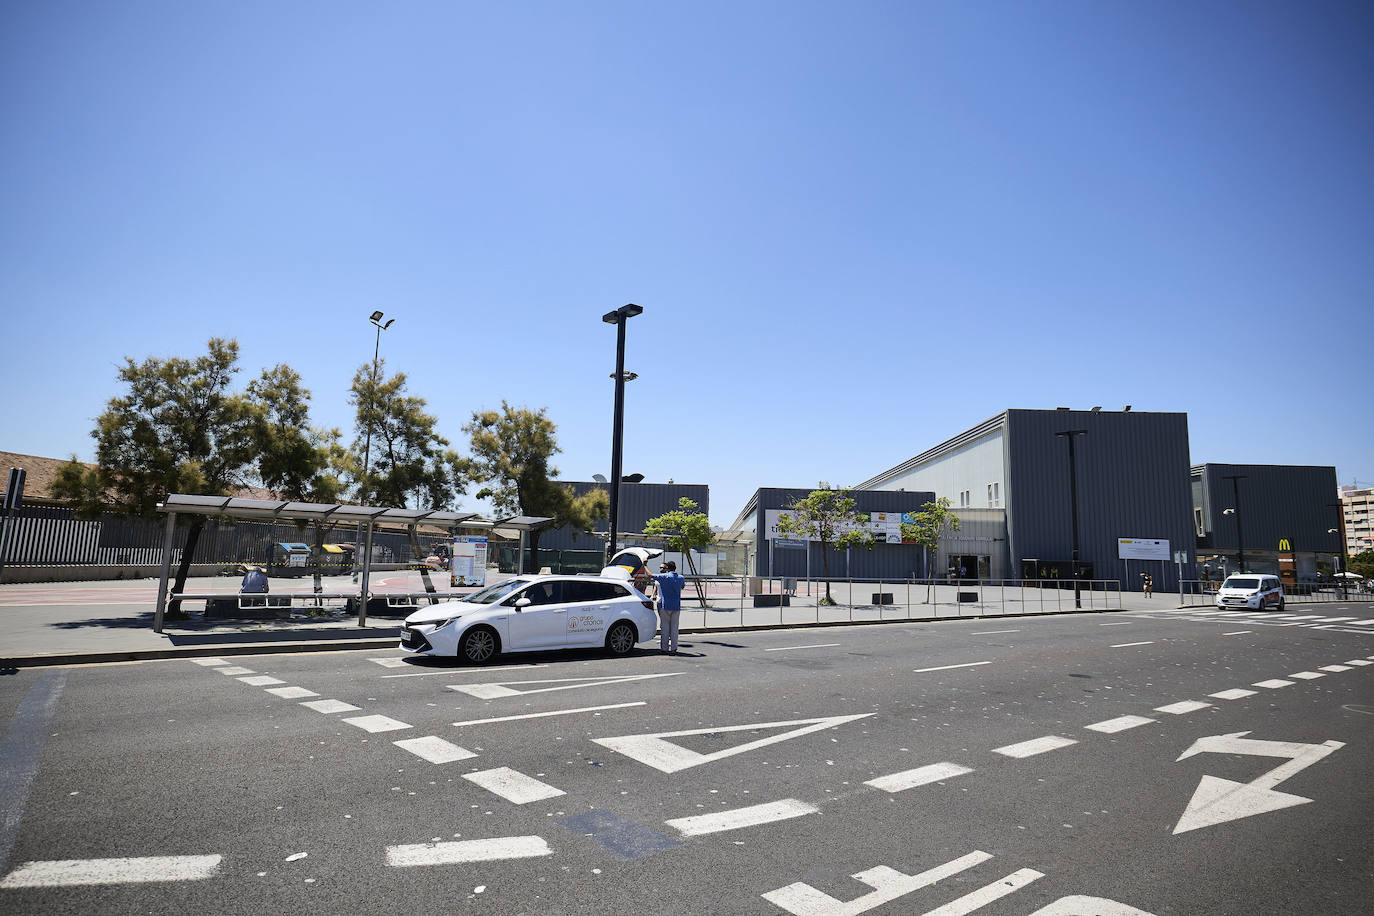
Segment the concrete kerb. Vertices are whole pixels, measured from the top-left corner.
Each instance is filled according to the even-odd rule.
[[[67,652],[41,655],[0,657],[0,669],[64,666],[222,656],[237,656],[389,649],[398,648],[399,635],[384,638],[359,638],[305,641],[261,641],[98,652]],[[705,635],[721,633],[923,623],[970,622],[992,620],[1011,620],[1094,613],[1123,613],[1134,609],[1082,609],[1051,614],[1009,614],[992,617],[918,617],[866,620],[804,621],[767,624],[736,624],[707,627],[682,627],[681,635]],[[642,642],[650,642],[654,638],[652,634]]]

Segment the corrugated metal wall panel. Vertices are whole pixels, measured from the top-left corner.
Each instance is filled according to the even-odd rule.
[[[1011,564],[1016,575],[1023,558],[1065,561],[1072,557],[1072,527],[1068,449],[1065,438],[1054,433],[1076,429],[1088,431],[1075,441],[1080,530],[1080,560],[1093,563],[1094,578],[1121,580],[1124,589],[1138,590],[1138,573],[1150,571],[1157,590],[1177,589],[1177,567],[1171,562],[1131,561],[1127,581],[1127,565],[1118,558],[1118,537],[1168,538],[1172,550],[1185,549],[1193,560],[1196,540],[1193,530],[1187,416],[1183,413],[1008,410],[1007,415],[1009,489],[1007,505]],[[1192,577],[1192,566],[1185,568],[1185,577]]]
[[[1224,509],[1233,507],[1236,492],[1227,476],[1242,475],[1244,479],[1236,481],[1240,502],[1241,524],[1247,549],[1277,551],[1280,538],[1288,538],[1294,551],[1336,552],[1340,550],[1339,515],[1335,467],[1308,466],[1207,464],[1202,466],[1202,490],[1205,495],[1204,517],[1209,525],[1210,544],[1213,550],[1234,551],[1237,546],[1237,528],[1234,516],[1223,516]],[[1336,534],[1328,533],[1331,528],[1338,529]]]

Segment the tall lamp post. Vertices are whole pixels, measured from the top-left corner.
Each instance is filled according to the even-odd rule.
[[[644,311],[641,306],[631,303],[603,315],[602,321],[617,326],[617,342],[615,380],[611,474],[611,488],[609,498],[609,530],[607,563],[616,551],[619,498],[622,470],[623,427],[625,373],[624,364],[627,319],[640,315]]]
[[[1079,566],[1080,552],[1078,500],[1076,473],[1075,437],[1086,434],[1087,430],[1079,429],[1054,433],[1058,437],[1065,437],[1068,443],[1068,450],[1071,490],[1072,540],[1072,574],[1074,578],[1074,586],[1075,608],[1081,608],[1081,597],[1079,579]]]
[[[1239,507],[1238,482],[1241,479],[1246,479],[1247,475],[1226,475],[1222,479],[1231,480],[1233,488],[1233,507],[1228,510],[1224,510],[1222,514],[1233,514],[1235,518],[1237,531],[1238,566],[1236,572],[1241,575],[1245,572],[1244,551],[1243,544],[1244,540]]]
[[[377,310],[370,315],[370,321],[376,328],[372,379],[373,387],[373,396],[375,400],[378,386],[380,334],[394,323],[394,318],[381,322],[384,312]],[[370,467],[370,442],[373,422],[371,415],[367,419],[365,438],[365,456],[359,498],[360,504],[366,504],[370,494],[367,489],[367,477]],[[358,563],[362,549],[355,550],[353,575],[355,582],[358,574]],[[361,524],[359,522],[355,542],[361,548]]]

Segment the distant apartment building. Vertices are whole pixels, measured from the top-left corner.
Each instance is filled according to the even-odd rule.
[[[1374,549],[1374,488],[1358,488],[1352,485],[1340,486],[1340,502],[1342,510],[1344,527],[1345,548],[1346,554],[1352,556]]]

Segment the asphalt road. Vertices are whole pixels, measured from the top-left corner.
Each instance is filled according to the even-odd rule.
[[[1034,914],[1053,915],[1367,913],[1374,868],[1374,632],[1366,607],[1326,605],[1275,616],[1159,611],[711,634],[691,638],[676,658],[648,649],[620,661],[576,652],[509,657],[488,668],[408,663],[397,650],[261,656],[10,671],[1,678],[0,913],[821,913]]]

